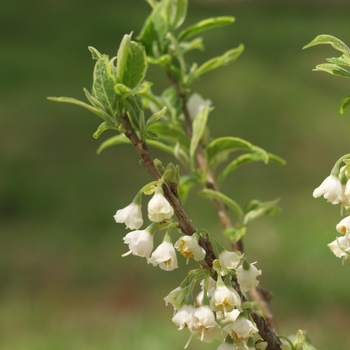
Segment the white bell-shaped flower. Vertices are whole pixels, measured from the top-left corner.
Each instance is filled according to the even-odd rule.
[[[160,222],[166,219],[170,219],[174,214],[173,208],[171,206],[164,196],[162,188],[160,184],[159,184],[157,188],[156,192],[151,199],[148,204],[148,215],[149,219],[153,222]]]
[[[337,231],[340,233],[345,234],[349,234],[350,232],[350,216],[347,216],[339,222],[336,226]]]
[[[141,205],[134,202],[133,202],[126,207],[122,209],[118,210],[114,216],[115,221],[118,223],[125,223],[125,224],[129,229],[133,230],[138,229],[142,226],[143,222],[141,207]]]
[[[347,235],[346,236],[338,237],[332,242],[328,244],[328,246],[334,254],[336,257],[341,258],[344,260],[350,259],[350,240]]]
[[[177,329],[181,330],[185,328],[190,327],[193,323],[193,314],[196,309],[195,306],[191,305],[184,304],[176,313],[172,319],[172,322],[176,324],[179,328]]]
[[[187,259],[187,263],[190,258],[194,258],[196,261],[200,261],[204,259],[205,257],[205,250],[199,245],[198,240],[198,236],[194,234],[195,235],[189,236],[185,235],[185,236],[180,237],[176,243],[175,244],[175,248]]]
[[[178,267],[176,252],[172,243],[165,240],[159,245],[148,260],[148,262],[154,265],[154,266],[159,265],[160,268],[167,271],[171,271]]]
[[[253,265],[256,263],[253,263],[249,264],[249,268],[246,268],[244,261],[243,264],[236,269],[237,279],[238,282],[242,291],[246,292],[253,288],[257,286],[259,282],[256,278],[258,276],[262,274],[261,270],[259,270]]]
[[[322,182],[320,186],[316,188],[313,192],[313,196],[316,198],[322,196],[329,202],[333,204],[338,204],[343,202],[344,200],[344,192],[343,194],[344,189],[338,177],[333,175],[330,175]]]
[[[225,276],[228,272],[228,270],[231,270],[236,269],[239,264],[242,257],[242,255],[240,255],[235,252],[224,249],[225,250],[220,251],[218,259],[220,264],[221,274]]]
[[[208,305],[205,305],[198,307],[193,313],[192,323],[190,328],[191,332],[195,333],[199,333],[202,341],[204,340],[204,333],[211,328],[217,327],[218,326],[216,321],[214,312],[212,311]]]
[[[224,330],[228,332],[234,340],[243,340],[247,339],[254,334],[258,332],[258,330],[254,323],[244,317],[238,317],[238,318],[224,327]]]
[[[128,233],[123,239],[125,244],[129,244],[129,251],[123,255],[123,257],[131,254],[143,257],[149,258],[151,253],[153,249],[153,234],[152,229],[150,226],[145,230],[136,230]]]
[[[240,298],[237,292],[232,288],[226,286],[222,281],[220,277],[218,277],[218,282],[216,287],[212,295],[210,300],[210,304],[211,308],[215,311],[219,311],[223,312],[226,318],[226,314],[236,308],[240,308],[241,304]]]

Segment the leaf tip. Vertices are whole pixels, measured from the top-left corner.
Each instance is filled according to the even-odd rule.
[[[97,49],[92,46],[88,46],[88,50],[91,52],[92,56],[92,58],[96,60],[100,59],[102,55]]]

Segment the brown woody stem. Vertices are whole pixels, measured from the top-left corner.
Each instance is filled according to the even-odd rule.
[[[280,347],[281,343],[278,337],[276,336],[277,330],[272,313],[269,306],[268,301],[263,293],[259,292],[257,288],[255,288],[250,291],[251,298],[260,305],[264,312],[265,318],[252,311],[253,318],[257,325],[260,335],[268,344],[267,350],[276,350],[281,349]],[[196,151],[196,157],[198,165],[202,172],[206,174],[206,182],[205,187],[214,190],[218,190],[218,189],[214,175],[208,167],[207,161],[204,150],[204,145],[200,142]],[[191,138],[192,132],[192,122],[188,111],[186,94],[182,92],[178,81],[168,72],[168,77],[173,85],[173,86],[179,97],[182,101],[183,111],[185,118],[185,130],[189,138]],[[216,209],[220,222],[224,228],[228,228],[232,227],[232,223],[229,217],[224,203],[216,199],[212,199],[213,203]],[[234,250],[243,253],[243,243],[241,239],[239,241],[231,243]]]
[[[120,118],[125,129],[125,136],[129,139],[136,149],[142,160],[145,168],[152,178],[156,181],[161,179],[161,175],[154,162],[149,152],[148,147],[146,142],[140,139],[136,132],[133,128],[127,115]],[[178,225],[182,232],[187,235],[193,235],[197,230],[188,216],[177,196],[165,182],[163,188],[164,195],[172,207],[178,220]],[[212,267],[212,264],[216,257],[215,257],[211,243],[207,240],[200,238],[199,243],[206,252],[205,260],[209,267]]]

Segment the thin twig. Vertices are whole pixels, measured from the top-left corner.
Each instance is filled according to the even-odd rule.
[[[121,120],[125,129],[125,134],[134,146],[143,161],[144,166],[146,170],[152,177],[156,181],[160,179],[161,175],[154,162],[149,152],[148,147],[146,142],[141,140],[132,126],[128,117],[124,115]],[[182,232],[187,235],[193,235],[197,230],[188,216],[177,196],[165,182],[163,188],[164,195],[172,207],[178,220],[178,225]],[[210,242],[201,237],[198,242],[206,252],[205,260],[209,267],[212,267],[213,262],[216,258]]]

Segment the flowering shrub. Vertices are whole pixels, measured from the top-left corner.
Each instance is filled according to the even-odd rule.
[[[96,63],[94,68],[92,91],[83,90],[89,103],[66,97],[50,97],[55,101],[77,104],[96,114],[102,121],[93,136],[97,139],[106,129],[114,130],[117,134],[100,145],[98,153],[111,146],[127,143],[133,145],[152,180],[141,188],[131,203],[116,212],[114,219],[131,230],[123,239],[130,249],[122,256],[134,255],[146,258],[149,264],[170,272],[178,267],[178,255],[199,262],[198,268],[187,272],[181,284],[173,289],[163,300],[174,307],[172,321],[180,330],[187,329],[190,333],[186,348],[194,336],[203,342],[221,341],[218,350],[249,349],[273,350],[284,349],[314,349],[305,332],[299,330],[295,336],[287,338],[279,334],[269,307],[266,292],[260,287],[258,278],[262,271],[244,257],[242,240],[247,233],[250,223],[261,216],[278,213],[277,200],[265,202],[253,200],[242,207],[233,199],[221,192],[220,187],[233,171],[246,164],[256,162],[284,164],[284,160],[245,140],[232,135],[215,138],[211,136],[207,122],[213,107],[212,101],[192,91],[192,83],[207,72],[233,63],[245,50],[242,44],[202,63],[186,61],[188,51],[204,49],[203,39],[198,36],[201,32],[234,23],[234,18],[226,16],[205,19],[183,28],[187,12],[187,0],[147,0],[152,9],[135,41],[132,34],[126,34],[121,41],[116,57],[111,58],[92,47],[88,47]],[[212,201],[222,226],[228,249],[190,219],[185,209],[185,203],[194,184],[201,186],[200,195]],[[350,203],[350,153],[338,160],[331,173],[313,193],[314,197],[322,196],[333,204],[341,204],[347,214]],[[343,53],[339,59],[329,59],[330,63],[317,66],[317,70],[322,70],[338,75],[350,77],[350,73],[340,66],[350,67],[350,51],[345,44],[330,36],[321,36],[305,47],[327,42]],[[328,245],[335,255],[345,260],[350,257],[350,215],[336,226],[337,231],[343,235]],[[158,65],[169,80],[170,85],[158,96],[151,90],[152,83],[145,79],[149,64]],[[163,164],[161,160],[152,158],[150,151],[151,146],[173,155],[175,163]],[[149,224],[143,230],[142,202],[145,196],[152,196],[147,205]],[[154,250],[154,235],[158,235],[165,230],[163,241]],[[350,95],[343,99],[340,109],[341,113],[350,105]],[[198,294],[196,287],[201,289]]]
[[[338,237],[332,242],[328,246],[337,258],[342,258],[343,261],[350,258],[350,230],[349,232],[350,214],[350,154],[346,154],[337,161],[331,171],[331,173],[322,183],[319,187],[314,190],[313,195],[315,198],[322,196],[332,204],[341,204],[341,213],[348,215],[336,225],[336,230],[345,236]],[[303,48],[306,48],[321,44],[328,44],[343,54],[337,58],[328,58],[326,63],[317,65],[314,70],[326,72],[341,77],[350,78],[350,73],[348,69],[350,68],[350,48],[343,42],[334,36],[328,35],[320,35]],[[350,95],[346,95],[341,101],[339,108],[339,113],[343,114],[350,104]]]

